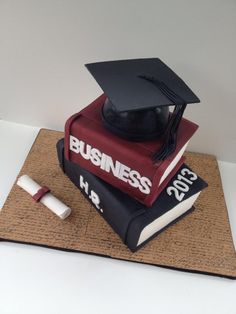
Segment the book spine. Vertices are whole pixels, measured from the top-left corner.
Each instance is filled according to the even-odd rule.
[[[162,175],[159,171],[153,164],[149,156],[148,159],[140,153],[138,155],[136,151],[131,151],[124,145],[120,146],[119,144],[112,142],[109,137],[103,137],[99,127],[90,127],[84,117],[80,117],[74,122],[68,139],[70,147],[70,158],[69,160],[81,166],[95,175],[117,188],[130,195],[146,205],[146,198],[150,195],[153,190],[153,187],[158,186]],[[156,176],[156,182],[153,182],[154,173]]]

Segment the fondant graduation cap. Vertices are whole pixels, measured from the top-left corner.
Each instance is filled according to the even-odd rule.
[[[112,132],[128,140],[139,141],[150,140],[162,138],[163,142],[161,149],[154,154],[153,160],[162,160],[175,151],[176,143],[176,136],[179,124],[187,104],[200,102],[199,99],[177,74],[176,74],[158,58],[149,58],[147,59],[138,59],[111,61],[101,62],[86,64],[87,68],[93,76],[105,93],[107,97],[102,110],[102,114],[104,125]],[[172,114],[169,113],[169,106],[175,106]]]

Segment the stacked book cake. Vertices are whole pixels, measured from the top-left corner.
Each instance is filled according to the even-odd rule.
[[[105,92],[88,106],[68,119],[65,126],[65,138],[60,140],[57,144],[58,157],[62,170],[80,190],[129,248],[133,252],[141,247],[160,232],[193,210],[193,205],[203,189],[207,186],[206,182],[185,164],[184,151],[199,126],[183,117],[183,113],[188,103],[195,103],[200,101],[184,82],[168,67],[158,58],[102,62],[87,64],[88,69]],[[174,106],[174,110],[170,113],[169,106]]]

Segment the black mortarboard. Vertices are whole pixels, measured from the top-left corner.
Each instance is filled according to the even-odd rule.
[[[154,155],[154,160],[162,160],[175,150],[177,129],[187,104],[192,103],[198,103],[199,99],[184,82],[180,77],[176,75],[173,71],[158,58],[151,58],[147,59],[138,59],[111,61],[87,64],[85,65],[108,97],[103,107],[102,115],[105,126],[114,133],[129,140],[141,141],[154,139],[160,137],[164,138],[163,148]],[[168,106],[176,106],[170,117]]]

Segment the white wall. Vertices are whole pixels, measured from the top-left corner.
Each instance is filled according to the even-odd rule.
[[[97,1],[49,0],[0,0],[0,118],[6,120],[58,129],[62,129],[65,121],[69,116],[91,102],[101,91],[83,65],[88,62],[128,58],[151,57],[160,57],[185,80],[202,100],[201,105],[190,105],[185,115],[200,124],[200,129],[193,139],[190,146],[191,150],[216,154],[219,159],[236,162],[236,89],[235,85],[236,61],[236,0],[181,0],[177,1],[163,0],[101,0]]]

